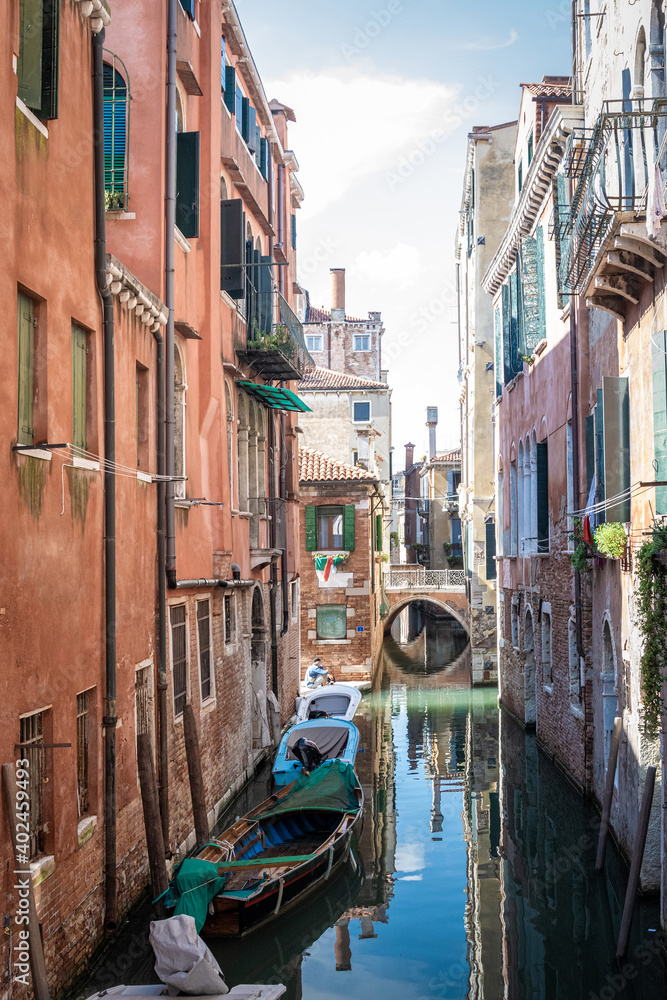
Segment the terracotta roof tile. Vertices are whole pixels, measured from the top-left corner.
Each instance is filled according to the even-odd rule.
[[[337,372],[318,366],[307,371],[305,378],[299,382],[299,392],[319,390],[368,389],[388,389],[387,383],[375,381],[347,373]]]
[[[305,324],[312,323],[322,323],[331,321],[331,312],[324,309],[316,308],[309,304]],[[354,323],[364,323],[372,321],[345,315],[345,322]]]
[[[349,465],[339,462],[320,452],[307,448],[301,447],[299,451],[300,471],[300,482],[304,483],[356,481],[377,482],[377,477],[372,473],[362,468]]]
[[[555,99],[559,97],[570,97],[572,93],[572,88],[570,84],[550,84],[542,82],[540,83],[521,83],[520,86],[528,89],[531,94],[536,97],[552,98]]]
[[[461,447],[455,449],[446,453],[438,454],[430,461],[437,462],[442,462],[453,463],[461,461]]]

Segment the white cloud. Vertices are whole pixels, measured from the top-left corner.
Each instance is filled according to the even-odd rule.
[[[419,842],[414,844],[402,844],[397,847],[395,857],[395,868],[398,873],[419,871],[424,868],[424,845]]]
[[[408,288],[418,276],[420,271],[420,253],[416,247],[400,243],[385,253],[378,250],[366,251],[359,253],[354,262],[351,277],[364,279],[379,284],[386,283],[402,289]]]
[[[468,43],[461,43],[457,48],[469,51],[495,51],[511,47],[519,40],[519,34],[512,28],[509,39],[502,42],[498,42],[489,37],[484,38]]]

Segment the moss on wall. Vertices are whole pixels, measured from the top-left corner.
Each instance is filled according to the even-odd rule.
[[[72,521],[77,520],[81,523],[82,532],[85,525],[85,521],[90,487],[90,476],[96,474],[87,471],[68,467],[66,470],[68,479],[70,496],[70,506]]]
[[[36,457],[26,456],[16,460],[16,466],[18,477],[19,492],[34,519],[38,519],[41,515],[44,489],[49,471],[50,463]]]

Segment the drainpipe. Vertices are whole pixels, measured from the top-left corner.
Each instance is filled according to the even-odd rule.
[[[272,689],[274,694],[278,699],[278,658],[277,635],[276,595],[277,585],[277,568],[275,563],[272,559],[270,570],[270,602],[271,651]],[[275,431],[273,414],[269,411],[268,420],[269,462],[269,500],[275,499]],[[276,521],[275,516],[271,516],[270,523],[270,547],[275,549],[276,537]],[[273,504],[269,504],[272,515],[274,512]]]
[[[93,37],[93,112],[95,211],[95,266],[97,287],[103,303],[104,353],[104,450],[105,462],[104,485],[105,542],[105,709],[103,722],[104,730],[105,781],[104,790],[105,867],[105,926],[110,930],[115,928],[117,916],[116,847],[116,653],[115,478],[113,470],[115,459],[114,323],[113,300],[106,278],[106,252],[103,105],[103,48],[105,33],[104,29]]]
[[[281,508],[281,515],[284,521],[284,546],[282,550],[281,563],[282,611],[282,623],[281,636],[285,636],[288,631],[289,613],[288,575],[287,558],[287,532],[286,501],[286,464],[287,460],[286,437],[286,420],[284,410],[280,417],[280,455],[279,478],[279,494],[282,501]],[[281,387],[285,388],[285,383],[281,383]]]
[[[278,224],[278,243],[282,246],[284,255],[286,256],[284,241],[284,174],[285,166],[281,163],[278,168],[278,190],[277,194],[278,202],[277,206]],[[284,271],[283,267],[279,267],[279,282],[278,280],[280,294],[284,295]]]
[[[579,424],[579,416],[578,395],[579,387],[577,333],[577,296],[573,294],[570,298],[570,346],[571,368],[572,422],[573,495],[576,509],[580,509]],[[575,586],[575,617],[577,652],[579,658],[585,660],[585,654],[583,638],[583,623],[581,574],[579,570],[575,570],[574,582]],[[585,764],[585,776],[588,772],[588,740],[584,744]],[[583,700],[585,709],[585,684]],[[588,777],[584,781],[588,786]]]
[[[157,559],[158,581],[158,672],[157,689],[158,695],[157,708],[159,741],[158,746],[158,770],[159,800],[163,839],[166,847],[169,842],[168,758],[167,725],[166,581],[165,574],[165,525],[166,517],[164,480],[160,478],[157,484]],[[161,332],[157,331],[153,334],[157,344],[157,410],[156,419],[157,441],[157,472],[159,477],[163,477],[165,470],[165,429],[164,425],[165,409],[164,343]]]
[[[165,395],[166,457],[166,474],[169,479],[166,485],[166,571],[167,585],[171,590],[176,584],[175,527],[174,485],[173,478],[175,471],[174,440],[175,423],[174,406],[174,244],[176,181],[176,134],[175,130],[176,94],[177,0],[167,0],[167,95],[166,118],[165,237],[165,304],[168,310],[165,344],[166,362],[165,369],[166,391]]]

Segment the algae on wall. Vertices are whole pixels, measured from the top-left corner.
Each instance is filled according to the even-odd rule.
[[[23,456],[17,461],[16,466],[18,474],[19,492],[34,519],[38,519],[41,515],[44,489],[50,464],[44,460],[30,456]]]

